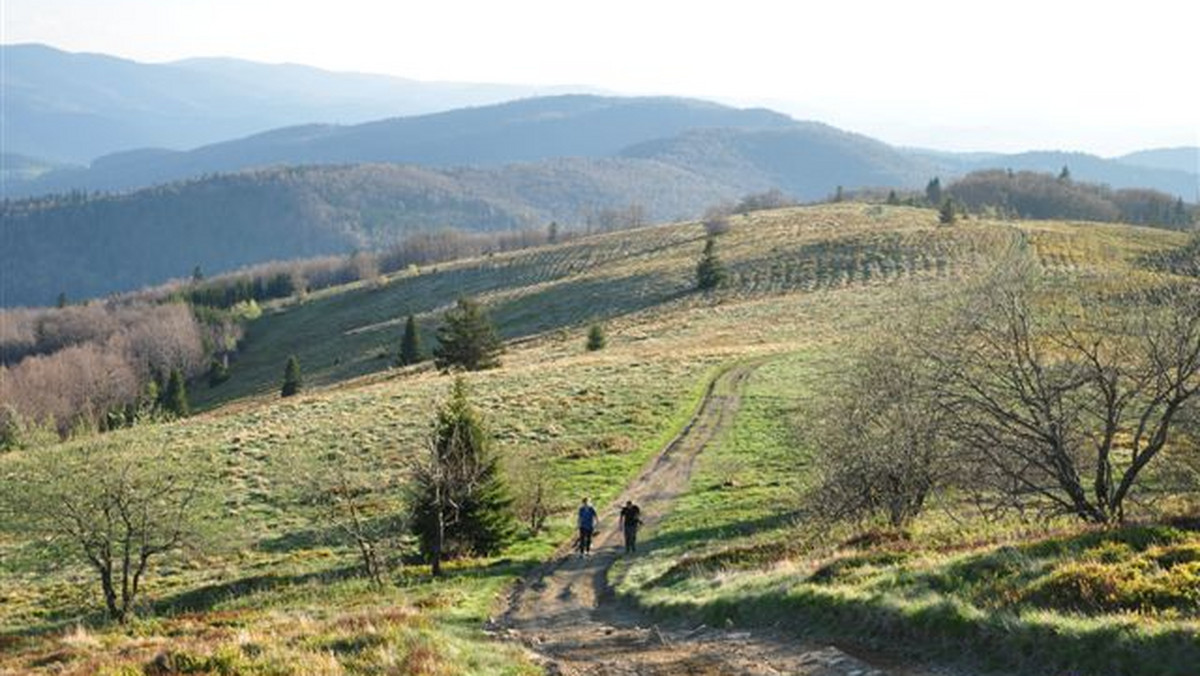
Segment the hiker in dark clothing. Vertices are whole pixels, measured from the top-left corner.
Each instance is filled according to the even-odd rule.
[[[620,523],[623,529],[625,544],[625,552],[631,553],[636,551],[636,547],[637,531],[642,522],[640,518],[640,508],[631,501],[627,501],[626,505],[620,510]]]
[[[590,553],[591,543],[597,520],[597,514],[595,510],[589,503],[589,498],[584,498],[578,512],[578,527],[579,531],[578,550],[581,557]]]

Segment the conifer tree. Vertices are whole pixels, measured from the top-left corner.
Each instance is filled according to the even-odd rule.
[[[956,219],[956,213],[954,205],[950,198],[946,198],[942,203],[939,209],[939,221],[941,224],[948,225],[955,223]]]
[[[230,376],[229,369],[225,358],[214,356],[210,363],[208,375],[208,383],[210,388],[215,387],[227,381]]]
[[[930,205],[940,205],[942,202],[942,190],[939,177],[935,177],[928,182],[925,190],[927,203]]]
[[[1069,169],[1067,165],[1064,165],[1061,170],[1057,180],[1062,181],[1069,181],[1071,178],[1071,174]]]
[[[900,201],[895,191],[896,190],[890,190],[887,197],[887,204],[893,206],[899,205]]]
[[[290,355],[285,366],[284,376],[281,388],[281,397],[289,397],[295,395],[299,392],[302,386],[302,377],[299,363],[296,355]]]
[[[458,555],[487,555],[497,552],[515,533],[515,521],[511,510],[512,500],[500,470],[497,456],[492,452],[483,419],[470,404],[466,380],[460,375],[455,380],[449,400],[438,409],[430,441],[428,456],[417,466],[412,487],[412,524],[423,554],[430,563],[433,575],[441,574],[441,560]]]
[[[401,342],[398,360],[399,366],[406,366],[418,363],[422,360],[420,340],[418,328],[416,323],[415,316],[410,314],[407,318]]]
[[[459,298],[457,305],[445,314],[445,324],[437,330],[438,346],[434,349],[435,365],[442,370],[460,369],[474,371],[495,368],[500,365],[499,355],[502,351],[502,344],[494,326],[481,305],[475,299]]]
[[[606,345],[606,337],[602,324],[592,324],[589,330],[586,345],[587,351],[597,351],[603,349]]]
[[[702,291],[714,290],[725,283],[727,274],[723,265],[715,251],[715,237],[709,236],[706,241],[704,252],[697,266],[697,288]]]
[[[171,369],[167,384],[163,392],[163,409],[173,416],[182,417],[189,415],[190,409],[186,391],[186,384],[182,372],[178,369]]]

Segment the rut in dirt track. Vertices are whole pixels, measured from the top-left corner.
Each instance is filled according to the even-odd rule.
[[[697,413],[683,432],[656,456],[613,505],[602,509],[592,556],[580,559],[564,544],[557,556],[518,584],[504,619],[505,633],[530,647],[551,674],[648,675],[699,674],[806,674],[814,676],[864,676],[884,673],[829,646],[808,645],[752,632],[715,630],[702,627],[670,628],[654,626],[633,608],[616,600],[608,581],[608,571],[623,551],[622,537],[616,526],[617,506],[631,499],[642,507],[646,545],[653,547],[653,530],[674,501],[686,489],[698,454],[731,424],[738,408],[741,389],[757,364],[737,364],[716,377]]]

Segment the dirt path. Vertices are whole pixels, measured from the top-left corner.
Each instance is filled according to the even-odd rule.
[[[631,498],[643,508],[645,541],[650,546],[657,521],[687,487],[697,455],[732,421],[738,408],[740,391],[755,365],[737,365],[716,378],[699,411],[682,434],[662,451],[613,505],[603,507],[592,556],[583,559],[563,548],[556,557],[522,581],[515,589],[504,622],[504,633],[522,642],[543,660],[548,674],[617,676],[695,674],[802,674],[816,676],[880,676],[882,672],[829,646],[811,645],[770,637],[765,634],[704,628],[657,627],[632,608],[617,601],[607,582],[607,572],[622,551],[622,540],[616,522],[617,505]]]

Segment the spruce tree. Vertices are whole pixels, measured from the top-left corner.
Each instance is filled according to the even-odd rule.
[[[1071,180],[1071,174],[1069,169],[1067,165],[1064,165],[1062,168],[1058,177],[1058,180],[1063,182]]]
[[[697,266],[697,288],[702,291],[714,290],[725,283],[727,276],[724,266],[716,254],[715,249],[715,237],[709,236],[706,241],[704,252]]]
[[[56,307],[60,309],[65,308],[69,303],[68,298],[65,292],[60,292],[56,299]]]
[[[163,392],[163,409],[175,417],[183,417],[189,415],[190,409],[186,391],[186,384],[182,372],[178,369],[173,369],[170,373],[167,384]]]
[[[896,190],[890,190],[887,197],[887,204],[892,206],[896,206],[900,204],[900,201],[895,191]]]
[[[926,200],[929,205],[940,205],[942,202],[942,190],[939,177],[935,177],[928,182],[925,190],[926,196]]]
[[[208,374],[208,383],[210,388],[215,387],[227,381],[230,377],[229,370],[224,358],[218,357],[214,357],[211,362]]]
[[[455,380],[449,400],[438,409],[430,441],[428,457],[417,467],[412,488],[412,524],[423,554],[430,563],[434,575],[440,574],[441,560],[460,555],[488,555],[499,551],[515,532],[515,520],[512,513],[512,499],[501,474],[497,457],[491,450],[484,422],[469,400],[469,392],[465,379],[460,375]]]
[[[465,297],[459,299],[456,306],[445,314],[445,323],[437,330],[438,346],[434,349],[435,365],[442,370],[460,369],[474,371],[494,368],[500,365],[499,355],[502,351],[502,343],[489,317],[477,301]]]
[[[415,316],[410,314],[407,318],[401,342],[398,358],[398,365],[402,366],[406,366],[418,363],[422,360],[420,340],[418,328],[416,323]]]
[[[289,397],[298,393],[302,386],[302,380],[300,366],[296,355],[290,355],[285,366],[284,376],[281,388],[281,397]]]
[[[939,212],[939,221],[941,224],[948,225],[955,223],[956,219],[956,213],[954,205],[950,198],[946,198],[942,203]]]
[[[606,345],[606,338],[602,324],[592,324],[589,330],[586,345],[587,351],[597,351],[603,349]]]
[[[1182,198],[1180,196],[1175,203],[1173,216],[1172,220],[1174,225],[1191,225],[1191,218],[1188,213],[1187,208]]]

